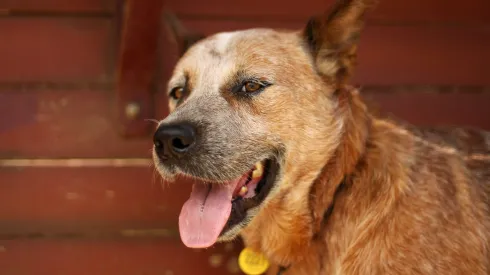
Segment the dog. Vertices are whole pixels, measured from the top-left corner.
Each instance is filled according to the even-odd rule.
[[[153,157],[156,168],[164,180],[171,181],[182,176],[195,180],[189,200],[183,205],[179,219],[181,241],[189,248],[204,248],[241,237],[246,247],[263,254],[274,266],[269,273],[274,275],[279,266],[281,274],[490,274],[489,238],[490,234],[490,132],[471,128],[418,128],[409,124],[374,114],[362,98],[361,92],[349,84],[356,62],[356,49],[367,12],[375,8],[376,2],[372,0],[340,0],[325,13],[311,18],[302,30],[252,29],[201,36],[188,31],[173,16],[168,25],[181,49],[181,56],[168,83],[170,114],[159,123],[154,135]]]

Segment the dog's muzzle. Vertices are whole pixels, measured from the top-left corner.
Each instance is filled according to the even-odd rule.
[[[243,226],[249,222],[249,210],[256,208],[265,200],[274,185],[279,169],[279,165],[272,151],[265,153],[259,145],[255,146],[253,151],[248,150],[253,143],[237,142],[241,136],[239,131],[229,131],[225,128],[220,128],[218,123],[202,125],[198,129],[189,122],[163,121],[154,134],[154,148],[155,160],[162,173],[170,175],[183,175],[194,179],[192,190],[189,198],[183,206],[179,218],[179,230],[181,238],[186,246],[196,248],[205,248],[211,246],[222,238],[231,238],[233,234],[238,234],[232,228]]]

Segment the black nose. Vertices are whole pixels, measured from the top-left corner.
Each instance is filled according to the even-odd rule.
[[[161,157],[165,159],[175,156],[180,156],[188,152],[189,150],[195,142],[196,138],[195,131],[193,127],[185,124],[175,124],[173,125],[161,125],[157,130],[154,135],[154,143],[157,154]]]

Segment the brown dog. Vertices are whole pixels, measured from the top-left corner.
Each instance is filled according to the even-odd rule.
[[[171,180],[178,174],[198,180],[180,215],[179,226],[182,240],[188,247],[201,248],[241,236],[247,246],[266,255],[272,263],[286,268],[285,274],[489,274],[490,198],[490,133],[471,129],[421,129],[373,116],[356,91],[347,84],[355,63],[356,47],[365,11],[373,5],[369,0],[340,0],[327,14],[312,19],[302,31],[291,32],[266,29],[256,29],[218,34],[202,39],[177,33],[184,50],[169,83],[170,115],[160,123],[155,135],[154,159],[157,169],[164,178]],[[179,25],[173,20],[173,29],[179,31]]]

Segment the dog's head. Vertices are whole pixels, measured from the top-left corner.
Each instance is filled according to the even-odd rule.
[[[182,240],[188,247],[208,247],[219,241],[232,239],[256,217],[262,215],[262,209],[275,200],[280,200],[299,212],[307,210],[306,202],[309,186],[335,151],[343,130],[343,119],[337,115],[338,103],[335,92],[343,85],[351,73],[355,57],[355,48],[361,27],[363,14],[373,1],[353,0],[341,1],[326,14],[311,19],[302,31],[283,31],[268,29],[255,29],[217,34],[199,39],[198,35],[186,40],[177,21],[171,20],[170,25],[183,46],[183,53],[168,84],[168,91],[171,114],[159,124],[154,136],[154,159],[157,169],[164,178],[171,180],[177,175],[183,175],[197,180],[189,199],[183,207],[179,220],[179,226]]]

